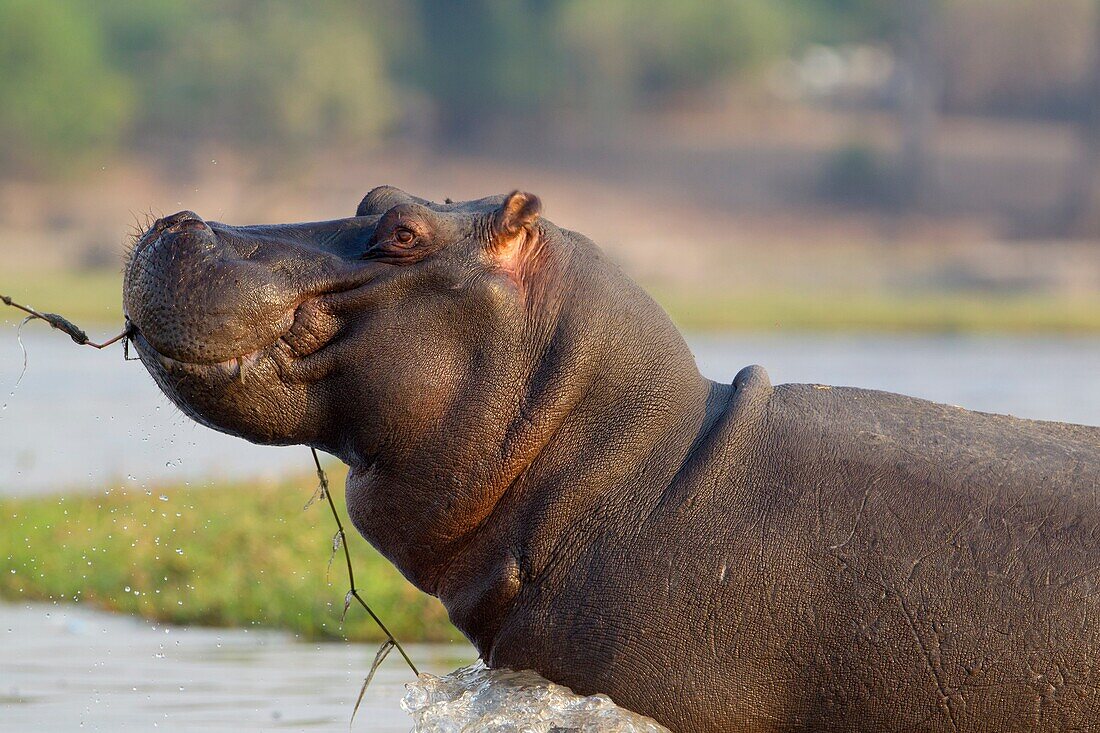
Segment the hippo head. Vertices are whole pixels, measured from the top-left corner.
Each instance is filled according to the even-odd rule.
[[[125,277],[124,303],[138,353],[165,393],[190,416],[211,427],[261,443],[311,443],[338,453],[373,453],[384,439],[436,422],[455,404],[458,392],[478,384],[478,372],[518,369],[514,350],[520,347],[526,299],[532,296],[528,275],[549,232],[539,221],[539,198],[524,192],[456,205],[437,206],[384,186],[366,195],[354,218],[309,224],[235,227],[206,221],[188,210],[158,220],[135,245]]]
[[[536,459],[547,474],[578,465],[577,450],[592,462],[644,449],[639,431],[661,431],[662,406],[681,402],[684,390],[707,393],[688,349],[661,309],[584,238],[541,219],[539,198],[520,192],[461,203],[434,203],[382,186],[366,195],[354,217],[327,222],[265,226],[233,226],[206,221],[188,210],[159,220],[137,241],[125,274],[124,304],[137,352],[164,392],[187,414],[210,427],[260,443],[313,445],[349,463],[348,506],[354,525],[419,587],[442,597],[462,630],[477,637],[460,612],[470,584],[448,596],[441,587],[446,569],[457,578],[464,564],[453,562],[510,488],[529,478]],[[516,570],[501,566],[493,573],[507,587]],[[468,571],[466,578],[492,575]]]

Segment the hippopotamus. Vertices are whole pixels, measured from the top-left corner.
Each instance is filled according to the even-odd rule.
[[[531,669],[582,694],[600,693],[681,733],[721,731],[930,731],[1083,730],[1100,720],[1100,428],[984,414],[885,392],[810,384],[772,385],[763,367],[747,366],[727,385],[703,378],[685,341],[661,308],[585,237],[550,223],[537,196],[522,192],[463,202],[435,203],[386,186],[368,192],[352,218],[301,224],[230,227],[185,211],[158,220],[136,243],[125,272],[124,305],[136,351],[165,394],[188,415],[211,428],[264,444],[306,444],[347,463],[346,502],[354,527],[417,587],[441,599],[451,618],[492,668]]]

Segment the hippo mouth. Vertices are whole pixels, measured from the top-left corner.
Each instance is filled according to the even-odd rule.
[[[339,334],[339,327],[332,318],[328,318],[320,306],[321,296],[308,299],[289,310],[280,320],[281,325],[277,336],[271,343],[220,361],[190,361],[167,356],[152,346],[136,326],[132,327],[134,339],[151,352],[166,366],[177,368],[207,368],[224,373],[229,376],[243,379],[249,367],[254,366],[262,356],[269,352],[281,354],[288,359],[301,359],[316,353],[330,343]]]
[[[208,380],[245,382],[264,360],[272,362],[283,381],[290,383],[314,381],[322,376],[331,360],[326,357],[327,347],[338,341],[348,325],[348,320],[343,314],[369,290],[379,272],[374,269],[352,287],[307,296],[287,310],[278,322],[275,338],[269,343],[223,360],[186,360],[166,355],[155,347],[136,324],[131,324],[130,338],[143,356],[149,357],[170,375],[185,375]]]
[[[342,301],[355,298],[387,268],[359,257],[374,228],[371,220],[307,223],[296,225],[236,227],[202,220],[196,213],[185,211],[157,220],[130,252],[124,285],[124,307],[141,353],[166,368],[202,370],[240,377],[266,355],[283,362],[309,359],[338,337],[349,311]]]

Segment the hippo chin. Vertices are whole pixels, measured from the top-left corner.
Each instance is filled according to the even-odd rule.
[[[233,227],[183,212],[159,221],[137,244],[126,273],[124,300],[137,351],[165,393],[188,414],[208,426],[258,442],[310,444],[348,463],[347,504],[355,527],[418,587],[441,598],[453,620],[492,667],[529,668],[582,694],[599,692],[678,731],[974,731],[1087,729],[1100,719],[1100,428],[1013,419],[875,391],[770,383],[763,369],[749,366],[728,386],[703,379],[680,334],[659,307],[582,236],[542,220],[538,198],[522,193],[452,204],[435,204],[385,186],[369,192],[353,218],[310,224]]]

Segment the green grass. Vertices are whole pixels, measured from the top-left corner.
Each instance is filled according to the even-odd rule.
[[[0,294],[7,295],[19,302],[39,310],[58,313],[89,331],[89,336],[97,340],[91,329],[98,329],[120,331],[122,327],[122,277],[119,272],[107,270],[69,271],[49,271],[31,270],[0,275]],[[0,313],[0,319],[17,320],[22,316],[16,311],[4,308]]]
[[[10,600],[30,599],[74,602],[174,623],[242,627],[255,626],[283,628],[309,639],[344,638],[378,641],[384,638],[362,608],[353,603],[342,625],[340,619],[348,584],[342,552],[328,566],[336,527],[327,504],[321,500],[302,511],[315,486],[309,478],[277,485],[246,483],[206,488],[175,488],[106,495],[0,499],[0,597]],[[360,592],[400,641],[459,641],[462,635],[450,624],[441,603],[415,589],[351,528],[343,516]],[[335,501],[343,513],[342,491],[336,490]],[[335,475],[333,485],[342,487],[342,475]]]
[[[651,292],[681,328],[691,331],[750,330],[925,332],[1087,333],[1100,332],[1100,297],[1066,297],[1050,295],[990,295],[937,293],[923,294],[805,294],[786,292],[758,293],[731,295],[675,289],[656,289]]]
[[[1100,296],[1072,297],[1051,294],[911,293],[872,292],[855,294],[840,292],[809,293],[786,291],[743,292],[731,294],[708,288],[647,287],[680,327],[694,331],[787,329],[807,331],[954,332],[1056,333],[1100,333]],[[0,292],[41,310],[57,312],[89,330],[91,336],[104,335],[121,326],[121,275],[113,271],[26,271],[0,277]],[[13,321],[19,317],[14,311],[0,314]]]

